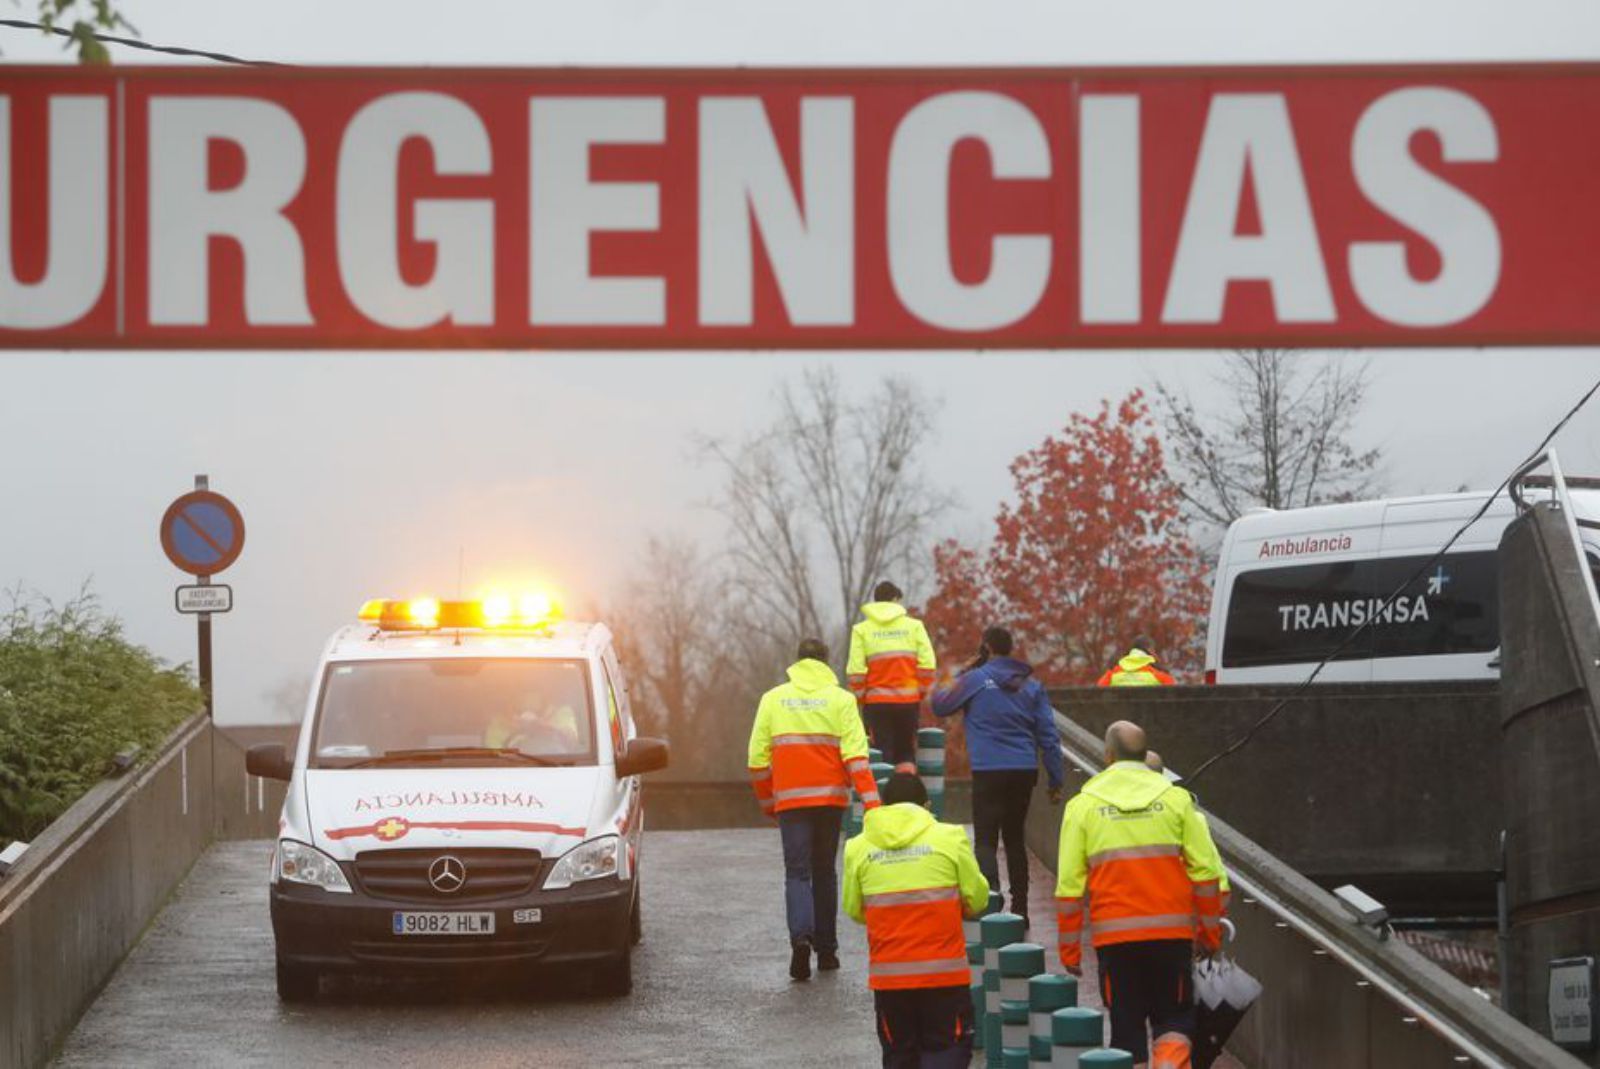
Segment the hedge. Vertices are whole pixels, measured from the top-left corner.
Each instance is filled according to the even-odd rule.
[[[61,606],[13,594],[10,609],[0,616],[0,848],[14,839],[30,841],[108,771],[114,754],[135,745],[147,759],[176,726],[201,707],[201,696],[185,667],[168,667],[148,651],[124,639],[119,621],[102,610],[92,595],[83,594]]]

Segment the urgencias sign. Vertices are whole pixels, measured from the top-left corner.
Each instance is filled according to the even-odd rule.
[[[0,69],[0,347],[1034,347],[1358,344],[1589,343],[1600,341],[1600,196],[1600,67],[1149,71],[1135,72],[884,70],[799,71],[240,69]]]

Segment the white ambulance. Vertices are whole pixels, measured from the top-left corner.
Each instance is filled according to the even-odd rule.
[[[1337,504],[1290,510],[1257,510],[1240,517],[1226,530],[1215,575],[1205,661],[1207,683],[1298,683],[1367,621],[1373,622],[1319,674],[1318,683],[1498,678],[1499,632],[1497,546],[1516,509],[1503,493],[1440,561],[1430,566],[1387,606],[1386,599],[1415,574],[1481,506],[1488,491]],[[1575,488],[1569,491],[1591,568],[1600,572],[1600,490]]]
[[[250,773],[289,781],[271,868],[270,907],[276,943],[278,993],[286,1002],[313,999],[323,973],[502,966],[549,966],[582,971],[606,994],[631,989],[631,950],[640,933],[638,868],[643,825],[639,775],[667,765],[665,742],[637,737],[610,632],[604,625],[562,622],[544,596],[520,599],[373,601],[362,608],[361,623],[338,631],[325,647],[292,762],[283,745],[252,746],[246,759]]]

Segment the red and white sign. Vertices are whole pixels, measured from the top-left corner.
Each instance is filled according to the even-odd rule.
[[[1600,341],[1600,195],[1600,66],[1079,72],[1034,70],[632,71],[118,68],[0,68],[0,347],[1047,347],[1285,345],[1593,344]]]

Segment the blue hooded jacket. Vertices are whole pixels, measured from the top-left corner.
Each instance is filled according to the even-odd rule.
[[[1052,709],[1043,685],[1031,678],[1032,666],[1011,657],[994,657],[981,666],[964,671],[950,686],[937,689],[932,698],[933,713],[942,718],[964,711],[967,743],[973,771],[1036,770],[1041,753],[1050,786],[1061,787],[1064,782],[1063,761]]]

